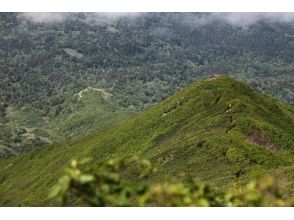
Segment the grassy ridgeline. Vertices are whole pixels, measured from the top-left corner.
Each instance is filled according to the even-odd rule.
[[[146,112],[118,126],[75,141],[64,142],[50,146],[4,161],[0,161],[0,167],[2,171],[0,175],[0,204],[13,206],[22,205],[26,206],[33,205],[47,206],[56,204],[56,201],[46,200],[49,190],[56,182],[71,159],[93,158],[93,162],[88,165],[95,169],[102,162],[115,157],[129,159],[139,156],[149,159],[159,171],[146,181],[156,182],[168,179],[173,182],[178,182],[182,180],[183,174],[198,178],[222,189],[227,188],[238,183],[242,184],[251,179],[257,178],[267,173],[276,175],[292,186],[294,179],[290,174],[293,169],[294,159],[293,152],[294,148],[294,112],[293,107],[284,104],[269,96],[256,92],[247,85],[225,76],[214,79],[208,79],[191,84]],[[132,181],[137,181],[137,176],[132,174],[132,167],[124,171],[123,176]]]
[[[74,137],[110,127],[130,115],[120,110],[111,115],[113,110],[119,108],[125,111],[144,111],[193,81],[209,75],[213,72],[225,72],[251,84],[254,88],[272,95],[289,103],[294,103],[293,30],[291,24],[264,20],[245,27],[230,24],[221,20],[215,20],[216,13],[141,13],[133,19],[123,16],[118,19],[110,19],[102,13],[64,13],[65,18],[64,22],[36,22],[27,17],[25,13],[0,13],[0,89],[0,158],[5,158],[22,152],[26,152],[58,140]],[[99,93],[105,96],[112,93],[113,97],[109,104],[99,99]],[[203,21],[209,21],[197,26],[193,21]],[[81,100],[77,99],[77,93],[84,97]],[[98,97],[88,97],[94,94]]]
[[[50,117],[43,111],[32,107],[28,105],[22,106],[12,106],[8,107],[4,118],[0,119],[0,160],[21,153],[31,151],[32,149],[39,148],[57,141],[73,139],[94,133],[111,127],[118,124],[123,121],[134,116],[137,112],[127,108],[123,108],[117,105],[110,93],[107,93],[103,90],[96,91],[94,87],[90,89],[85,89],[74,95],[67,104],[68,108],[68,112],[61,112],[56,116]]]

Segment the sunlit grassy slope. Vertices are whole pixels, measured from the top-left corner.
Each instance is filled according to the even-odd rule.
[[[101,161],[115,157],[130,159],[137,156],[149,159],[158,168],[158,172],[146,181],[159,181],[167,178],[180,182],[184,175],[191,175],[220,188],[225,188],[237,183],[242,184],[250,179],[258,177],[266,173],[277,175],[291,186],[294,181],[294,148],[294,109],[269,96],[255,92],[248,85],[225,76],[212,80],[204,80],[191,84],[146,112],[116,127],[102,131],[94,135],[88,136],[75,141],[63,142],[0,162],[0,205],[5,206],[28,206],[37,205],[41,206],[54,205],[56,201],[50,201],[46,199],[48,192],[52,186],[62,174],[65,167],[71,159],[93,158],[91,166],[95,169]],[[137,177],[132,174],[131,169],[126,170],[125,176],[135,182]]]

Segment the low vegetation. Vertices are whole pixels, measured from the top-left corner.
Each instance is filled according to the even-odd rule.
[[[146,182],[149,176],[156,172],[156,168],[152,168],[150,161],[146,160],[138,160],[132,161],[132,166],[137,165],[136,174],[144,181],[136,182],[131,182],[124,179],[121,175],[122,169],[126,169],[127,164],[122,161],[112,159],[100,166],[98,170],[93,173],[84,170],[86,160],[80,163],[73,160],[70,167],[66,169],[66,173],[53,188],[49,197],[59,199],[62,205],[72,205],[74,200],[76,204],[94,206],[177,206],[208,206],[227,207],[238,206],[247,207],[251,206],[255,207],[262,206],[294,206],[294,198],[288,198],[284,197],[286,192],[282,182],[278,179],[268,176],[263,178],[258,181],[252,181],[246,185],[232,188],[226,191],[221,191],[206,184],[201,183],[199,180],[187,177],[182,183],[170,183],[166,182],[156,183],[150,183]]]
[[[217,188],[222,192],[228,192],[237,185],[242,187],[252,181],[263,177],[267,175],[274,176],[283,182],[289,192],[282,194],[282,197],[293,194],[294,175],[293,177],[294,161],[293,151],[294,141],[294,111],[293,106],[287,105],[267,95],[257,92],[246,84],[225,75],[212,80],[203,80],[193,83],[147,111],[114,127],[74,140],[64,141],[0,162],[0,205],[5,206],[41,206],[60,205],[57,200],[48,198],[48,194],[53,185],[63,176],[63,171],[72,159],[81,160],[88,157],[93,158],[86,166],[94,172],[86,174],[100,172],[104,163],[114,158],[118,158],[125,161],[130,165],[120,174],[127,183],[146,184],[174,184],[178,187],[185,183],[186,177],[197,178],[202,182],[209,183],[210,187]],[[158,170],[145,178],[140,178],[137,167],[131,163],[136,157],[145,158]],[[262,138],[262,142],[253,141],[249,138],[251,134],[257,134]],[[277,147],[273,150],[262,145],[270,143]],[[260,205],[273,205],[274,202],[261,202]],[[70,205],[81,204],[77,201],[71,201]],[[257,183],[256,187],[262,187],[263,183]],[[242,199],[241,206],[247,204]],[[151,206],[152,201],[144,203]]]
[[[210,20],[211,13],[143,13],[132,19],[125,17],[109,19],[102,14],[82,13],[65,13],[66,19],[62,22],[34,22],[21,13],[0,13],[0,116],[0,144],[3,145],[0,157],[5,158],[12,156],[11,152],[26,152],[50,143],[90,133],[116,124],[115,119],[119,118],[118,123],[134,112],[143,111],[166,98],[193,81],[204,78],[215,72],[227,73],[251,84],[254,88],[272,95],[288,103],[294,103],[293,80],[294,67],[293,62],[293,29],[290,23],[268,22],[259,22],[245,28],[229,24],[221,20],[200,24],[196,21]],[[113,108],[105,110],[104,102],[94,99],[89,108],[75,99],[75,95],[89,87],[98,88],[113,95],[110,101]],[[28,121],[10,120],[11,112],[24,118],[30,114]],[[18,131],[27,128],[36,129],[28,135],[18,135]],[[96,108],[91,111],[87,111],[95,105],[100,110],[97,116],[93,116]],[[125,112],[120,115],[121,111],[111,114],[115,108]],[[113,119],[107,126],[107,119]],[[30,111],[23,112],[24,107]],[[35,118],[41,123],[35,123]],[[43,124],[49,124],[49,129]],[[71,116],[77,112],[76,117]]]

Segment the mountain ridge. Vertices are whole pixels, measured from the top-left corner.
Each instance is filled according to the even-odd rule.
[[[175,181],[181,181],[183,174],[195,177],[221,188],[225,188],[233,184],[242,184],[267,173],[277,175],[291,185],[294,181],[294,178],[286,174],[294,168],[294,142],[293,133],[294,111],[293,106],[289,106],[267,95],[256,92],[251,87],[244,83],[227,76],[221,76],[215,79],[204,79],[191,84],[145,112],[117,126],[83,138],[73,141],[56,144],[4,161],[0,161],[0,168],[5,171],[0,174],[0,204],[5,206],[30,205],[55,205],[54,201],[47,201],[48,191],[62,173],[64,168],[71,159],[94,158],[91,167],[95,168],[103,161],[113,158],[124,158],[128,160],[138,156],[148,159],[158,168],[159,172],[146,181],[160,181],[166,178],[171,178]],[[136,181],[136,176],[131,174],[132,167],[125,171],[126,178]],[[269,149],[262,143],[275,146],[275,150]],[[257,142],[258,137],[264,141]]]
[[[270,20],[261,20],[246,27],[240,27],[216,18],[224,15],[215,13],[143,13],[131,19],[127,16],[111,19],[104,13],[61,13],[67,18],[61,22],[38,22],[31,18],[32,14],[20,13],[0,13],[0,20],[0,89],[0,158],[6,158],[15,153],[21,153],[57,141],[81,134],[99,130],[103,127],[110,127],[117,122],[127,119],[133,112],[144,111],[193,81],[206,77],[215,71],[227,73],[249,83],[255,88],[268,93],[289,103],[294,103],[293,84],[294,86],[293,43],[294,30],[291,23],[281,23]],[[102,89],[113,95],[111,99],[103,101],[87,97],[92,100],[80,100],[74,95],[89,87]],[[104,109],[110,104],[112,108],[101,112],[100,117],[92,118],[88,104],[96,108]],[[108,117],[116,119],[109,124],[100,125]],[[79,116],[68,122],[67,119],[75,112]],[[120,112],[112,115],[113,109],[120,109],[128,113]],[[53,16],[44,12],[43,16]],[[53,126],[44,127],[48,123]],[[39,14],[34,14],[35,19]]]

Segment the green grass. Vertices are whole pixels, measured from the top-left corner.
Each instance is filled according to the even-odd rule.
[[[220,188],[225,189],[235,184],[243,184],[266,173],[277,175],[291,186],[294,182],[294,175],[289,175],[288,171],[293,169],[294,161],[294,109],[271,97],[254,91],[248,85],[225,76],[223,76],[215,80],[204,80],[191,84],[167,99],[142,114],[115,127],[101,130],[97,133],[75,140],[66,141],[50,146],[0,162],[0,206],[45,206],[56,205],[56,201],[48,200],[46,198],[50,189],[61,175],[71,159],[93,158],[91,165],[94,169],[103,161],[117,157],[129,160],[137,156],[148,159],[158,168],[158,172],[145,181],[155,182],[169,179],[176,182],[181,181],[184,175],[191,175]],[[250,141],[246,136],[251,133],[263,133],[267,139],[278,147],[278,151],[272,151]],[[132,174],[132,166],[124,172],[124,176],[133,181],[137,181],[137,177]]]
[[[74,96],[69,105],[72,112],[61,113],[56,117],[49,118],[43,111],[27,106],[20,107],[14,106],[7,107],[7,113],[0,123],[2,131],[0,131],[0,142],[3,146],[0,151],[0,158],[8,155],[12,155],[11,151],[16,152],[28,151],[32,149],[31,145],[35,139],[40,139],[43,143],[42,145],[66,139],[75,139],[81,136],[106,129],[118,124],[123,121],[134,116],[136,112],[126,109],[122,109],[117,106],[112,99],[111,94],[104,91],[91,90],[87,92],[84,92],[82,97]],[[12,139],[13,135],[18,138]],[[19,139],[20,141],[14,141],[14,139]],[[7,152],[3,150],[7,148]]]
[[[48,128],[53,130],[62,137],[73,138],[79,137],[90,133],[99,131],[104,130],[118,124],[123,121],[129,118],[134,116],[136,113],[132,111],[125,109],[120,108],[112,102],[111,97],[109,93],[94,90],[90,90],[84,93],[81,97],[75,95],[76,101],[70,106],[74,109],[71,114],[62,114],[57,117],[49,124]]]

